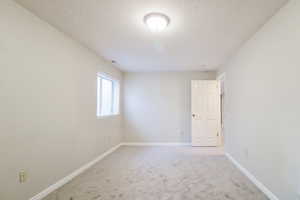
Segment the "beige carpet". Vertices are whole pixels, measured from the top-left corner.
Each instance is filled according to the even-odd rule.
[[[98,163],[92,168],[72,181],[48,196],[44,200],[84,200],[267,200],[268,198],[261,192],[223,155],[199,148],[187,147],[122,147]]]

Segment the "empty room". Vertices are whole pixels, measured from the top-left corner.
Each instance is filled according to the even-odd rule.
[[[300,77],[300,0],[0,0],[0,200],[300,200]]]

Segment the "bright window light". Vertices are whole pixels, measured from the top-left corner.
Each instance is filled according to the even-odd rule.
[[[119,96],[120,90],[119,81],[111,78],[104,75],[98,75],[97,80],[97,116],[100,117],[106,116],[115,115],[119,114]]]

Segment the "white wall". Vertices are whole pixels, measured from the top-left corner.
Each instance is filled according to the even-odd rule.
[[[96,73],[103,71],[118,78],[122,78],[121,72],[110,66],[92,53],[10,0],[0,0],[0,170],[0,200],[24,200],[33,196],[66,175],[90,161],[111,147],[119,143],[121,139],[121,116],[96,120]],[[28,172],[28,181],[23,184],[18,183],[18,172],[23,169]]]
[[[190,85],[191,80],[210,79],[215,79],[215,72],[139,72],[135,73],[124,73],[124,121],[125,131],[124,142],[191,142],[190,123],[190,101]]]
[[[300,129],[299,125],[300,113],[300,27],[300,0],[292,0],[283,8],[251,39],[250,39],[221,71],[225,71],[226,75],[225,88],[226,86],[225,103],[225,142],[226,150],[274,193],[282,200],[293,200],[300,199],[300,194],[297,199],[297,191],[300,193],[300,158],[299,154],[300,150]]]

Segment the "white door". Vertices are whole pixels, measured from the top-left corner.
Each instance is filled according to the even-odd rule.
[[[192,80],[191,85],[191,98],[192,130],[192,146],[218,146],[220,142],[220,96],[220,85],[219,81],[213,80]]]

